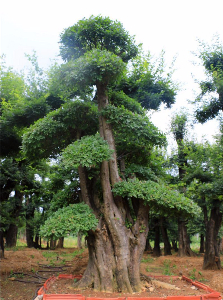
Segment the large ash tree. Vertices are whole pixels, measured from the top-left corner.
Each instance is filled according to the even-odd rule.
[[[155,164],[149,169],[153,146],[162,146],[165,142],[165,138],[147,118],[146,113],[137,100],[137,81],[140,88],[141,100],[144,85],[144,100],[161,99],[164,93],[175,96],[167,82],[156,81],[157,93],[153,90],[155,78],[147,75],[143,70],[141,79],[137,79],[134,88],[135,100],[120,90],[122,86],[130,87],[128,83],[121,83],[120,79],[127,78],[126,63],[137,55],[137,48],[133,40],[119,22],[98,16],[82,20],[75,25],[65,30],[61,36],[61,55],[66,62],[60,69],[60,79],[68,89],[76,86],[77,90],[89,86],[95,86],[96,92],[92,101],[84,101],[78,100],[70,101],[34,124],[25,134],[23,140],[23,148],[27,156],[31,159],[53,157],[63,160],[64,168],[78,169],[81,198],[90,208],[97,219],[97,226],[88,231],[87,239],[89,254],[89,262],[83,277],[77,284],[81,289],[92,285],[97,290],[111,292],[117,290],[121,292],[141,291],[140,272],[139,268],[145,245],[148,232],[148,217],[150,208],[161,208],[168,213],[171,209],[181,213],[196,213],[196,207],[193,202],[176,192],[168,189],[165,184],[160,183],[155,173]],[[175,100],[172,96],[170,103]],[[157,101],[157,108],[161,101]]]

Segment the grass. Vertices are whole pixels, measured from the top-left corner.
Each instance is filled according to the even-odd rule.
[[[149,254],[147,258],[143,258],[141,261],[141,262],[146,263],[150,263],[154,261],[154,257],[153,259]]]
[[[168,276],[175,274],[172,272],[172,268],[170,264],[171,264],[171,261],[169,260],[164,260],[163,264],[164,266],[163,274],[166,275],[170,275]]]
[[[70,253],[62,252],[59,254],[53,250],[51,250],[43,251],[42,254],[46,259],[48,262],[49,260],[50,265],[60,264],[62,265],[66,264],[67,261],[72,261],[72,260],[75,256],[80,255],[83,253],[84,249],[79,249],[81,250],[75,250],[75,251]],[[60,257],[60,260],[58,262],[58,257]],[[62,256],[63,258],[62,260],[61,258]]]

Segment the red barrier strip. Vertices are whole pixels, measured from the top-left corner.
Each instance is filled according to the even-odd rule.
[[[61,274],[57,277],[52,276],[45,282],[43,287],[38,291],[38,295],[43,295],[43,300],[99,300],[221,300],[221,296],[220,293],[215,291],[202,283],[195,281],[194,282],[189,278],[185,276],[182,276],[182,279],[197,287],[209,292],[211,293],[206,295],[192,296],[178,296],[156,297],[130,297],[104,298],[90,297],[86,297],[80,294],[47,294],[45,293],[47,289],[50,285],[52,283],[57,279],[63,278],[66,279],[78,279],[82,278],[82,275]],[[152,276],[148,275],[151,277],[156,278],[164,278],[168,277],[174,279],[176,279],[180,277],[178,276]]]

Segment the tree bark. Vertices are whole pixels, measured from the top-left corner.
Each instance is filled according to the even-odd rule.
[[[98,228],[94,231],[90,231],[87,237],[87,241],[89,253],[89,259],[87,268],[82,279],[75,285],[79,288],[85,288],[92,285],[95,290],[110,292],[116,291],[123,292],[137,292],[141,290],[140,271],[140,263],[145,248],[146,240],[148,233],[148,224],[149,206],[144,206],[143,201],[132,199],[132,204],[131,206],[134,211],[134,222],[130,212],[129,200],[118,197],[115,198],[112,192],[112,186],[120,180],[118,170],[114,139],[111,124],[107,123],[105,117],[101,115],[99,117],[99,128],[100,136],[106,140],[109,146],[114,151],[111,161],[102,161],[100,171],[100,179],[102,190],[102,201],[98,195],[98,190],[89,184],[89,180],[85,169],[80,166],[79,170],[82,200],[92,208],[95,214],[99,219]],[[108,99],[106,93],[106,85],[99,83],[97,85],[97,96],[99,113],[108,103]],[[129,229],[125,225],[127,219],[132,225]]]
[[[203,264],[203,269],[206,270],[212,270],[221,269],[221,263],[219,251],[218,241],[217,237],[222,221],[222,213],[221,213],[218,205],[216,205],[211,211],[210,218],[208,221],[207,226],[206,233],[205,252]]]
[[[205,243],[204,236],[205,235],[201,234],[200,239],[200,248],[199,253],[204,253],[205,251]]]
[[[146,238],[148,231],[148,211],[142,204],[139,210],[138,220],[132,229],[128,229],[124,226],[120,226],[120,220],[114,216],[112,222],[119,230],[115,233],[111,233],[110,227],[104,218],[100,219],[98,227],[95,231],[90,231],[87,237],[87,241],[89,253],[89,260],[87,268],[80,282],[77,284],[78,288],[85,288],[92,285],[95,290],[110,292],[116,291],[123,292],[132,292],[141,290],[140,273],[140,263],[145,248]]]
[[[77,247],[78,249],[82,249],[82,235],[79,233],[78,232],[77,239]]]
[[[7,247],[12,248],[10,247],[15,247],[17,242],[17,237],[18,229],[17,225],[13,224],[10,224],[10,225],[7,231],[6,238],[6,243]]]
[[[196,254],[191,250],[190,245],[190,240],[188,235],[187,232],[186,222],[184,220],[180,220],[179,218],[178,223],[178,232],[179,244],[178,255],[179,257],[190,256],[196,256]]]
[[[36,249],[41,248],[41,243],[40,242],[41,240],[38,234],[35,236],[34,246]]]
[[[160,255],[161,257],[160,241],[160,232],[159,221],[157,218],[155,221],[155,229],[154,227],[155,233],[154,245],[153,252],[153,256],[159,257]]]
[[[160,219],[160,227],[161,231],[164,244],[164,255],[172,255],[171,250],[171,244],[170,244],[168,236],[167,231],[165,224],[165,219],[166,218],[162,217]]]
[[[61,237],[61,239],[60,237],[56,246],[56,248],[64,248],[64,237]]]
[[[50,248],[51,250],[55,250],[56,246],[56,240],[51,239],[50,242]]]

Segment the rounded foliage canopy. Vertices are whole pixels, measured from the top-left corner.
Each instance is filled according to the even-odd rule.
[[[121,23],[117,21],[113,21],[108,17],[96,16],[92,16],[88,19],[83,19],[78,22],[74,25],[64,30],[60,37],[60,53],[62,58],[66,61],[72,60],[82,56],[85,52],[90,51],[94,49],[107,50],[113,53],[121,58],[125,62],[126,62],[137,54],[138,50],[137,46],[135,45],[134,38],[130,36]]]
[[[175,214],[177,213],[181,215],[189,215],[191,216],[200,214],[201,210],[199,206],[191,200],[187,198],[175,190],[172,190],[163,183],[162,182],[146,181],[141,181],[137,179],[133,179],[135,180],[123,181],[116,183],[113,189],[114,194],[124,197],[141,199],[145,201],[145,204],[149,204],[149,206],[163,211],[169,214],[171,213],[171,211]]]
[[[53,213],[51,217],[46,220],[44,225],[41,226],[40,231],[40,236],[50,239],[52,238],[56,240],[58,238],[67,236],[69,234],[76,234],[79,232],[86,234],[90,229],[94,229],[97,225],[98,222],[95,216],[90,209],[89,206],[83,203],[77,204],[70,204],[69,206],[59,209],[54,213]]]

